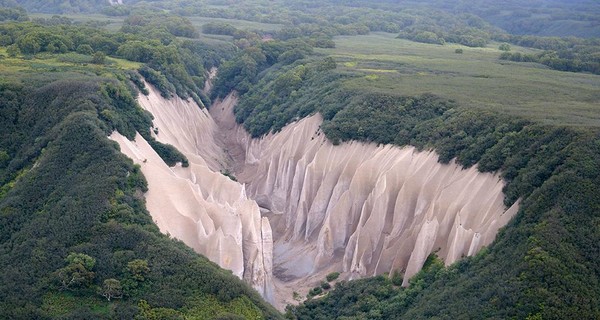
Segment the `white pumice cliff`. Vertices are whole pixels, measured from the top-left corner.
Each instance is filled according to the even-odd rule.
[[[245,280],[270,302],[273,298],[272,271],[272,235],[268,219],[261,216],[257,203],[247,197],[244,186],[221,174],[220,170],[226,165],[227,155],[220,146],[216,144],[216,126],[206,109],[202,109],[193,102],[183,100],[177,97],[169,100],[162,98],[155,88],[148,86],[151,93],[147,96],[140,96],[138,101],[143,108],[151,112],[154,117],[154,137],[161,142],[173,145],[189,159],[189,167],[184,168],[179,165],[169,168],[144,139],[138,134],[133,142],[115,132],[109,137],[118,142],[122,152],[139,164],[144,175],[148,181],[149,190],[146,195],[146,205],[152,217],[162,232],[181,240],[196,251]]]
[[[157,140],[174,146],[187,156],[191,166],[169,168],[139,134],[133,142],[115,133],[110,137],[120,144],[122,151],[140,165],[148,181],[147,208],[162,231],[183,241],[195,250],[247,281],[279,309],[292,301],[292,292],[296,291],[303,295],[332,271],[342,272],[342,278],[356,278],[400,270],[405,273],[404,283],[421,268],[428,255],[435,251],[448,265],[463,256],[472,255],[493,241],[499,228],[505,225],[517,211],[517,203],[508,209],[503,206],[502,182],[497,175],[479,173],[475,168],[465,169],[455,163],[439,164],[436,153],[418,151],[414,148],[352,142],[333,146],[318,129],[322,119],[317,115],[289,124],[280,132],[253,140],[236,122],[232,112],[237,99],[232,95],[212,105],[209,113],[194,103],[175,98],[166,101],[153,87],[149,95],[138,98],[140,105],[153,114]],[[221,173],[224,169],[232,172],[240,182],[235,182]]]

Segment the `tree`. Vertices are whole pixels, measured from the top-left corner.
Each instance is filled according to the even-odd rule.
[[[7,164],[11,157],[10,156],[5,150],[0,150],[0,167],[2,167],[6,164]]]
[[[148,263],[146,260],[137,259],[130,261],[127,265],[127,270],[131,275],[134,280],[139,281],[143,281],[145,280],[145,276],[150,272],[150,268],[148,267]]]
[[[13,57],[13,58],[19,55],[20,54],[20,50],[18,46],[15,44],[14,44],[7,47],[7,53],[9,57]]]
[[[511,50],[511,46],[507,43],[502,43],[501,45],[500,43],[499,50],[504,51],[509,51]]]
[[[77,52],[78,53],[86,55],[91,55],[95,52],[89,44],[82,44],[78,46],[76,50]]]
[[[338,272],[333,272],[326,275],[326,280],[329,282],[336,280],[339,277],[340,273]]]
[[[87,255],[79,253],[72,253],[64,260],[67,262],[67,266],[59,269],[54,273],[59,285],[60,290],[71,290],[86,287],[91,284],[96,274],[92,270],[95,265],[96,260],[93,258]]]
[[[91,270],[95,266],[96,260],[92,257],[88,255],[80,253],[70,253],[65,260],[70,264],[79,264],[81,265],[88,270]]]
[[[100,294],[104,297],[110,302],[111,298],[117,299],[118,298],[122,298],[123,294],[122,287],[120,281],[112,278],[104,280],[102,288]]]
[[[93,57],[91,62],[94,64],[104,64],[106,59],[106,55],[102,52],[99,51],[95,53],[94,52]]]
[[[18,39],[17,43],[21,52],[25,54],[34,54],[38,53],[41,49],[41,46],[40,41],[36,34],[30,33],[32,34],[28,34],[23,37]]]

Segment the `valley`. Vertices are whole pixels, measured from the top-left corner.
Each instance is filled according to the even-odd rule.
[[[595,319],[600,317],[600,169],[600,44],[596,27],[600,6],[593,1],[539,0],[535,5],[505,1],[469,0],[453,4],[436,1],[286,1],[159,0],[79,1],[0,0],[0,319],[243,319],[338,320],[449,319]]]
[[[150,87],[148,96],[139,95],[140,105],[154,115],[154,138],[174,146],[187,157],[191,166],[169,168],[139,134],[132,142],[115,133],[110,138],[119,142],[122,151],[137,163],[148,180],[147,206],[154,220],[162,231],[180,240],[249,283],[281,310],[288,304],[294,303],[293,292],[305,295],[331,272],[341,272],[341,279],[354,279],[396,272],[404,274],[404,285],[418,272],[429,255],[434,252],[448,265],[465,256],[471,256],[493,241],[498,230],[506,224],[518,210],[518,202],[508,209],[503,205],[502,180],[496,175],[478,172],[474,166],[466,170],[456,163],[440,164],[434,152],[417,151],[413,148],[360,143],[331,144],[320,130],[321,116],[315,115],[286,126],[281,132],[253,140],[235,121],[233,111],[237,98],[232,94],[212,105],[209,111],[179,98],[165,100],[156,89]],[[233,181],[222,172],[230,172],[238,181]]]

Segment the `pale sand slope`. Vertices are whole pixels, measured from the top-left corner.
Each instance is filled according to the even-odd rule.
[[[223,101],[217,101],[211,108],[211,114],[220,127],[229,147],[236,143],[247,151],[244,156],[234,156],[235,161],[245,161],[236,174],[239,180],[247,183],[247,194],[268,211],[274,235],[274,263],[278,306],[292,302],[292,292],[297,291],[303,294],[312,286],[317,285],[330,271],[343,271],[343,278],[356,278],[400,270],[405,272],[404,285],[419,270],[430,253],[436,250],[446,264],[451,264],[462,256],[473,255],[482,247],[492,242],[499,228],[505,225],[518,209],[517,203],[507,210],[503,204],[503,183],[497,175],[479,173],[475,167],[466,170],[454,163],[441,165],[435,152],[419,152],[412,147],[381,146],[356,142],[333,146],[318,129],[323,119],[316,115],[291,124],[278,133],[269,135],[262,139],[252,139],[235,124],[233,110],[236,99],[230,95]]]
[[[213,85],[213,80],[215,77],[217,73],[217,69],[216,67],[212,67],[207,73],[206,75],[206,79],[202,91],[204,94],[209,95],[212,89]]]
[[[219,173],[222,164],[226,159],[226,155],[215,141],[215,124],[207,112],[194,103],[177,98],[166,100],[152,87],[148,85],[150,92],[149,96],[139,96],[139,104],[154,115],[154,126],[159,128],[157,139],[162,142],[172,144],[189,158],[190,166],[186,169],[179,165],[170,169],[139,134],[134,141],[129,141],[118,133],[114,133],[109,137],[118,142],[122,151],[140,165],[148,183],[149,190],[146,195],[147,208],[162,232],[181,240],[197,252],[202,254],[247,281],[268,300],[272,300],[272,238],[270,225],[267,218],[262,218],[255,202],[246,197],[244,186]]]
[[[133,143],[115,133],[111,137],[120,143],[123,152],[140,164],[149,184],[147,207],[160,228],[246,280],[280,309],[292,301],[293,290],[304,294],[330,271],[343,271],[342,278],[354,278],[404,269],[406,280],[420,269],[428,254],[439,249],[438,254],[448,265],[464,255],[471,255],[494,239],[497,232],[517,211],[517,204],[507,210],[503,205],[502,184],[498,176],[480,173],[474,168],[464,170],[456,164],[441,165],[434,152],[418,152],[414,149],[354,142],[332,146],[319,131],[321,120],[318,115],[290,124],[279,133],[253,140],[234,120],[233,111],[237,99],[232,95],[214,104],[209,115],[195,104],[176,98],[165,100],[150,85],[151,95],[139,99],[140,104],[154,115],[160,141],[174,145],[190,159],[190,168],[168,168],[139,135]],[[240,181],[249,183],[246,188],[217,172],[223,168],[232,168]],[[245,192],[259,203],[271,222],[261,217],[257,203],[247,198]],[[273,262],[278,279],[271,279]]]

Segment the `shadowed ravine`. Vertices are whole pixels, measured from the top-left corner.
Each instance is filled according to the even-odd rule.
[[[193,103],[176,98],[165,100],[153,87],[148,96],[139,96],[140,105],[153,114],[158,140],[175,146],[189,158],[190,166],[169,168],[139,134],[133,142],[115,133],[110,137],[120,144],[122,151],[140,165],[148,181],[147,208],[162,231],[180,239],[200,253],[247,281],[279,309],[292,302],[293,290],[303,295],[330,272],[339,271],[344,279],[361,277],[399,270],[405,273],[404,283],[421,268],[428,255],[435,251],[448,265],[463,256],[475,254],[482,247],[492,242],[497,232],[517,212],[517,204],[507,210],[503,205],[502,182],[497,175],[480,173],[474,168],[464,169],[454,163],[440,164],[435,152],[420,152],[411,147],[380,146],[356,142],[333,146],[318,129],[322,119],[317,115],[289,124],[281,132],[253,140],[235,121],[232,110],[237,100],[233,94],[213,104],[209,112]],[[234,181],[220,172],[231,172],[239,182]]]

